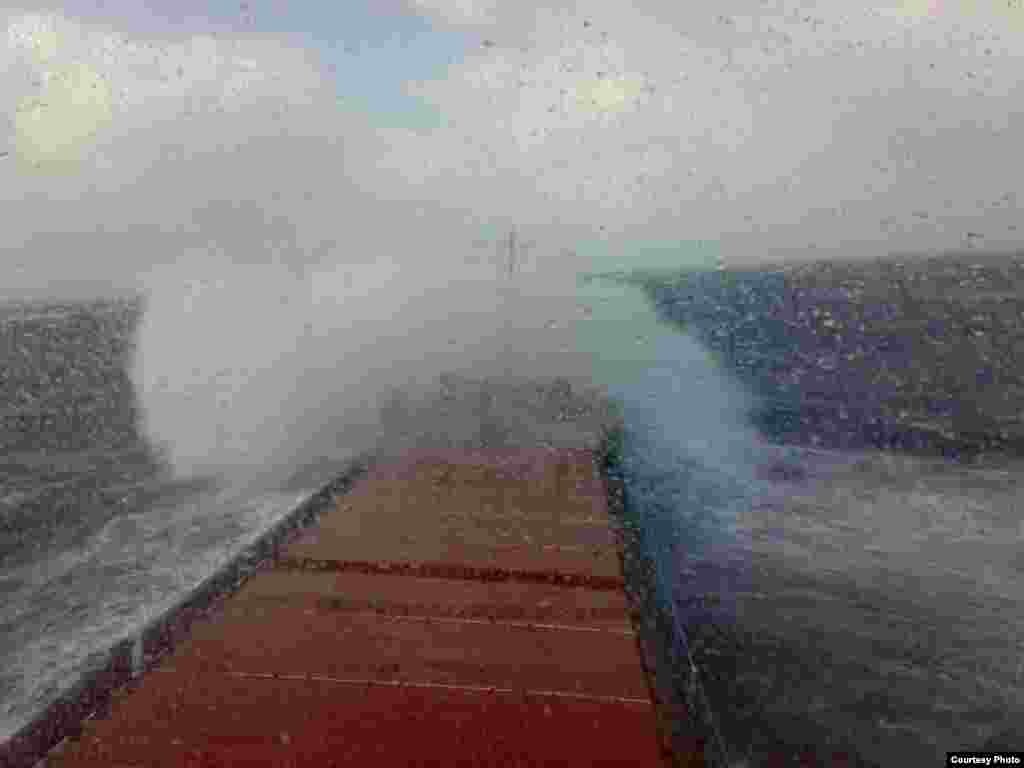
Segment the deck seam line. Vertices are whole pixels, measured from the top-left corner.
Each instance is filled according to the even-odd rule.
[[[539,629],[555,631],[570,631],[620,635],[628,637],[636,636],[635,630],[626,627],[622,628],[608,628],[597,626],[571,625],[541,622],[519,621],[509,621],[485,619],[473,619],[457,617],[412,615],[397,615],[376,611],[354,611],[350,612],[336,611],[339,615],[355,616],[365,618],[371,617],[396,621],[416,622],[426,624],[439,623],[481,625],[488,626],[500,626],[521,629]]]
[[[504,694],[520,694],[529,696],[566,698],[598,702],[642,704],[651,706],[650,700],[645,698],[579,693],[568,691],[505,688],[494,686],[476,686],[464,684],[452,684],[364,678],[343,678],[319,674],[286,674],[228,671],[220,673],[224,676],[245,679],[258,679],[292,681],[308,681],[329,682],[351,686],[438,689]],[[164,672],[173,672],[173,669],[165,669]]]
[[[569,631],[590,632],[619,635],[632,637],[636,633],[631,629],[607,629],[599,627],[530,622],[504,621],[494,621],[483,619],[468,619],[453,617],[410,616],[396,616],[385,614],[367,612],[355,615],[374,616],[399,621],[405,621],[425,623],[443,623],[485,625],[492,626],[503,626],[526,629],[541,629],[557,631]]]
[[[371,575],[397,575],[481,582],[498,582],[545,583],[570,588],[583,588],[595,591],[617,591],[624,588],[625,582],[621,578],[555,571],[518,570],[440,562],[386,561],[381,560],[369,561],[311,558],[303,557],[284,557],[274,563],[274,571],[281,572],[309,571],[316,572],[359,572]]]

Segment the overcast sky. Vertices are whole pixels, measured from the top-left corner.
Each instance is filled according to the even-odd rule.
[[[454,364],[474,366],[489,355],[497,334],[522,333],[534,373],[582,370],[574,364],[542,364],[537,341],[566,308],[578,272],[598,269],[843,257],[868,258],[933,249],[1017,247],[1024,116],[1024,11],[1019,3],[906,0],[687,3],[653,0],[534,4],[528,0],[398,0],[340,3],[75,0],[44,10],[8,10],[0,21],[8,33],[0,52],[6,154],[1,161],[0,299],[145,293],[151,305],[142,328],[136,382],[156,432],[179,439],[181,455],[203,458],[222,434],[249,430],[267,403],[292,398],[279,424],[292,430],[312,400],[330,398],[340,366],[349,372],[348,393],[378,394],[399,375],[433,375]],[[519,295],[511,298],[498,283],[493,239],[514,225],[533,246],[523,264]],[[217,367],[231,368],[249,407],[211,411],[226,384],[209,378]],[[331,384],[297,384],[294,372],[331,369]]]
[[[326,4],[322,3],[75,0],[48,12],[10,12],[2,85],[10,135],[3,190],[5,247],[42,233],[74,232],[77,253],[91,252],[90,235],[134,229],[158,219],[164,229],[195,226],[190,212],[208,200],[247,200],[296,220],[316,213],[267,198],[276,176],[251,169],[243,182],[193,159],[261,135],[277,136],[274,152],[288,154],[304,138],[320,141],[316,161],[378,198],[442,206],[497,231],[514,220],[542,244],[595,250],[600,237],[615,255],[680,241],[715,242],[731,262],[756,262],[770,251],[796,259],[815,255],[874,256],[911,249],[1015,246],[1021,155],[1015,142],[1023,116],[1018,72],[1024,63],[1024,12],[1002,2],[755,3],[738,0],[711,5],[656,2],[545,3],[454,0]],[[47,244],[41,254],[19,247],[4,268],[34,288],[41,280],[114,277],[96,265],[80,274]],[[323,169],[304,184],[315,199],[331,193]],[[185,186],[170,189],[168,173]],[[21,286],[12,277],[3,293]]]

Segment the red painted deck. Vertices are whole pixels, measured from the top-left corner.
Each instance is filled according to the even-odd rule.
[[[600,481],[588,452],[435,454],[373,469],[314,527],[291,544],[272,568],[257,573],[153,670],[118,693],[105,718],[88,721],[81,736],[50,755],[47,763],[68,768],[136,766],[403,766],[662,765],[666,762],[624,595],[619,560]]]

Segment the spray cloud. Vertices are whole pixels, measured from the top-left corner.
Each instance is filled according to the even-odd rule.
[[[598,378],[593,352],[579,345],[576,274],[647,267],[648,244],[714,242],[728,264],[830,255],[853,257],[957,245],[964,232],[982,233],[991,247],[1011,243],[1016,187],[1020,182],[1013,117],[1004,106],[1020,99],[1013,63],[1023,41],[1015,27],[989,39],[996,16],[980,12],[968,18],[823,2],[818,10],[828,26],[736,2],[706,18],[697,8],[653,1],[645,3],[421,3],[413,9],[491,43],[465,53],[440,79],[409,83],[409,90],[435,107],[446,127],[425,132],[388,128],[339,104],[325,67],[311,51],[266,35],[229,38],[197,33],[147,41],[108,25],[43,14],[11,13],[1,87],[11,96],[9,182],[3,189],[6,297],[143,293],[145,306],[133,368],[146,431],[182,474],[233,473],[277,478],[317,455],[341,456],[373,447],[381,435],[376,406],[397,386],[425,400],[441,375]],[[514,225],[538,244],[513,284],[471,244],[484,230],[496,236]],[[689,368],[674,371],[659,409],[673,412],[675,440],[690,440],[705,411]],[[738,423],[746,401],[719,387],[716,423]],[[702,455],[732,461],[733,452],[715,449]],[[606,347],[598,356],[630,356],[628,350]],[[983,88],[965,72],[984,71]],[[911,73],[893,88],[892,72]]]

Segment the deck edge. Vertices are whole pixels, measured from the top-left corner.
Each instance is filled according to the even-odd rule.
[[[696,696],[701,682],[685,668],[678,668],[675,650],[675,631],[670,618],[653,597],[652,563],[645,550],[642,532],[631,518],[629,492],[621,466],[624,432],[622,425],[607,431],[601,444],[595,452],[596,467],[605,489],[608,513],[615,528],[626,594],[639,657],[654,710],[667,768],[728,768],[728,756],[724,754],[701,701],[704,697]]]
[[[116,642],[108,650],[95,653],[87,661],[84,673],[53,702],[0,746],[0,765],[4,768],[33,768],[41,763],[52,749],[66,739],[80,735],[85,722],[107,707],[115,690],[140,678],[154,667],[177,643],[186,638],[195,622],[207,617],[254,575],[278,558],[287,544],[302,530],[313,524],[373,466],[374,460],[370,455],[360,455],[350,461],[343,472],[307,498],[168,609],[145,624],[136,635]]]

